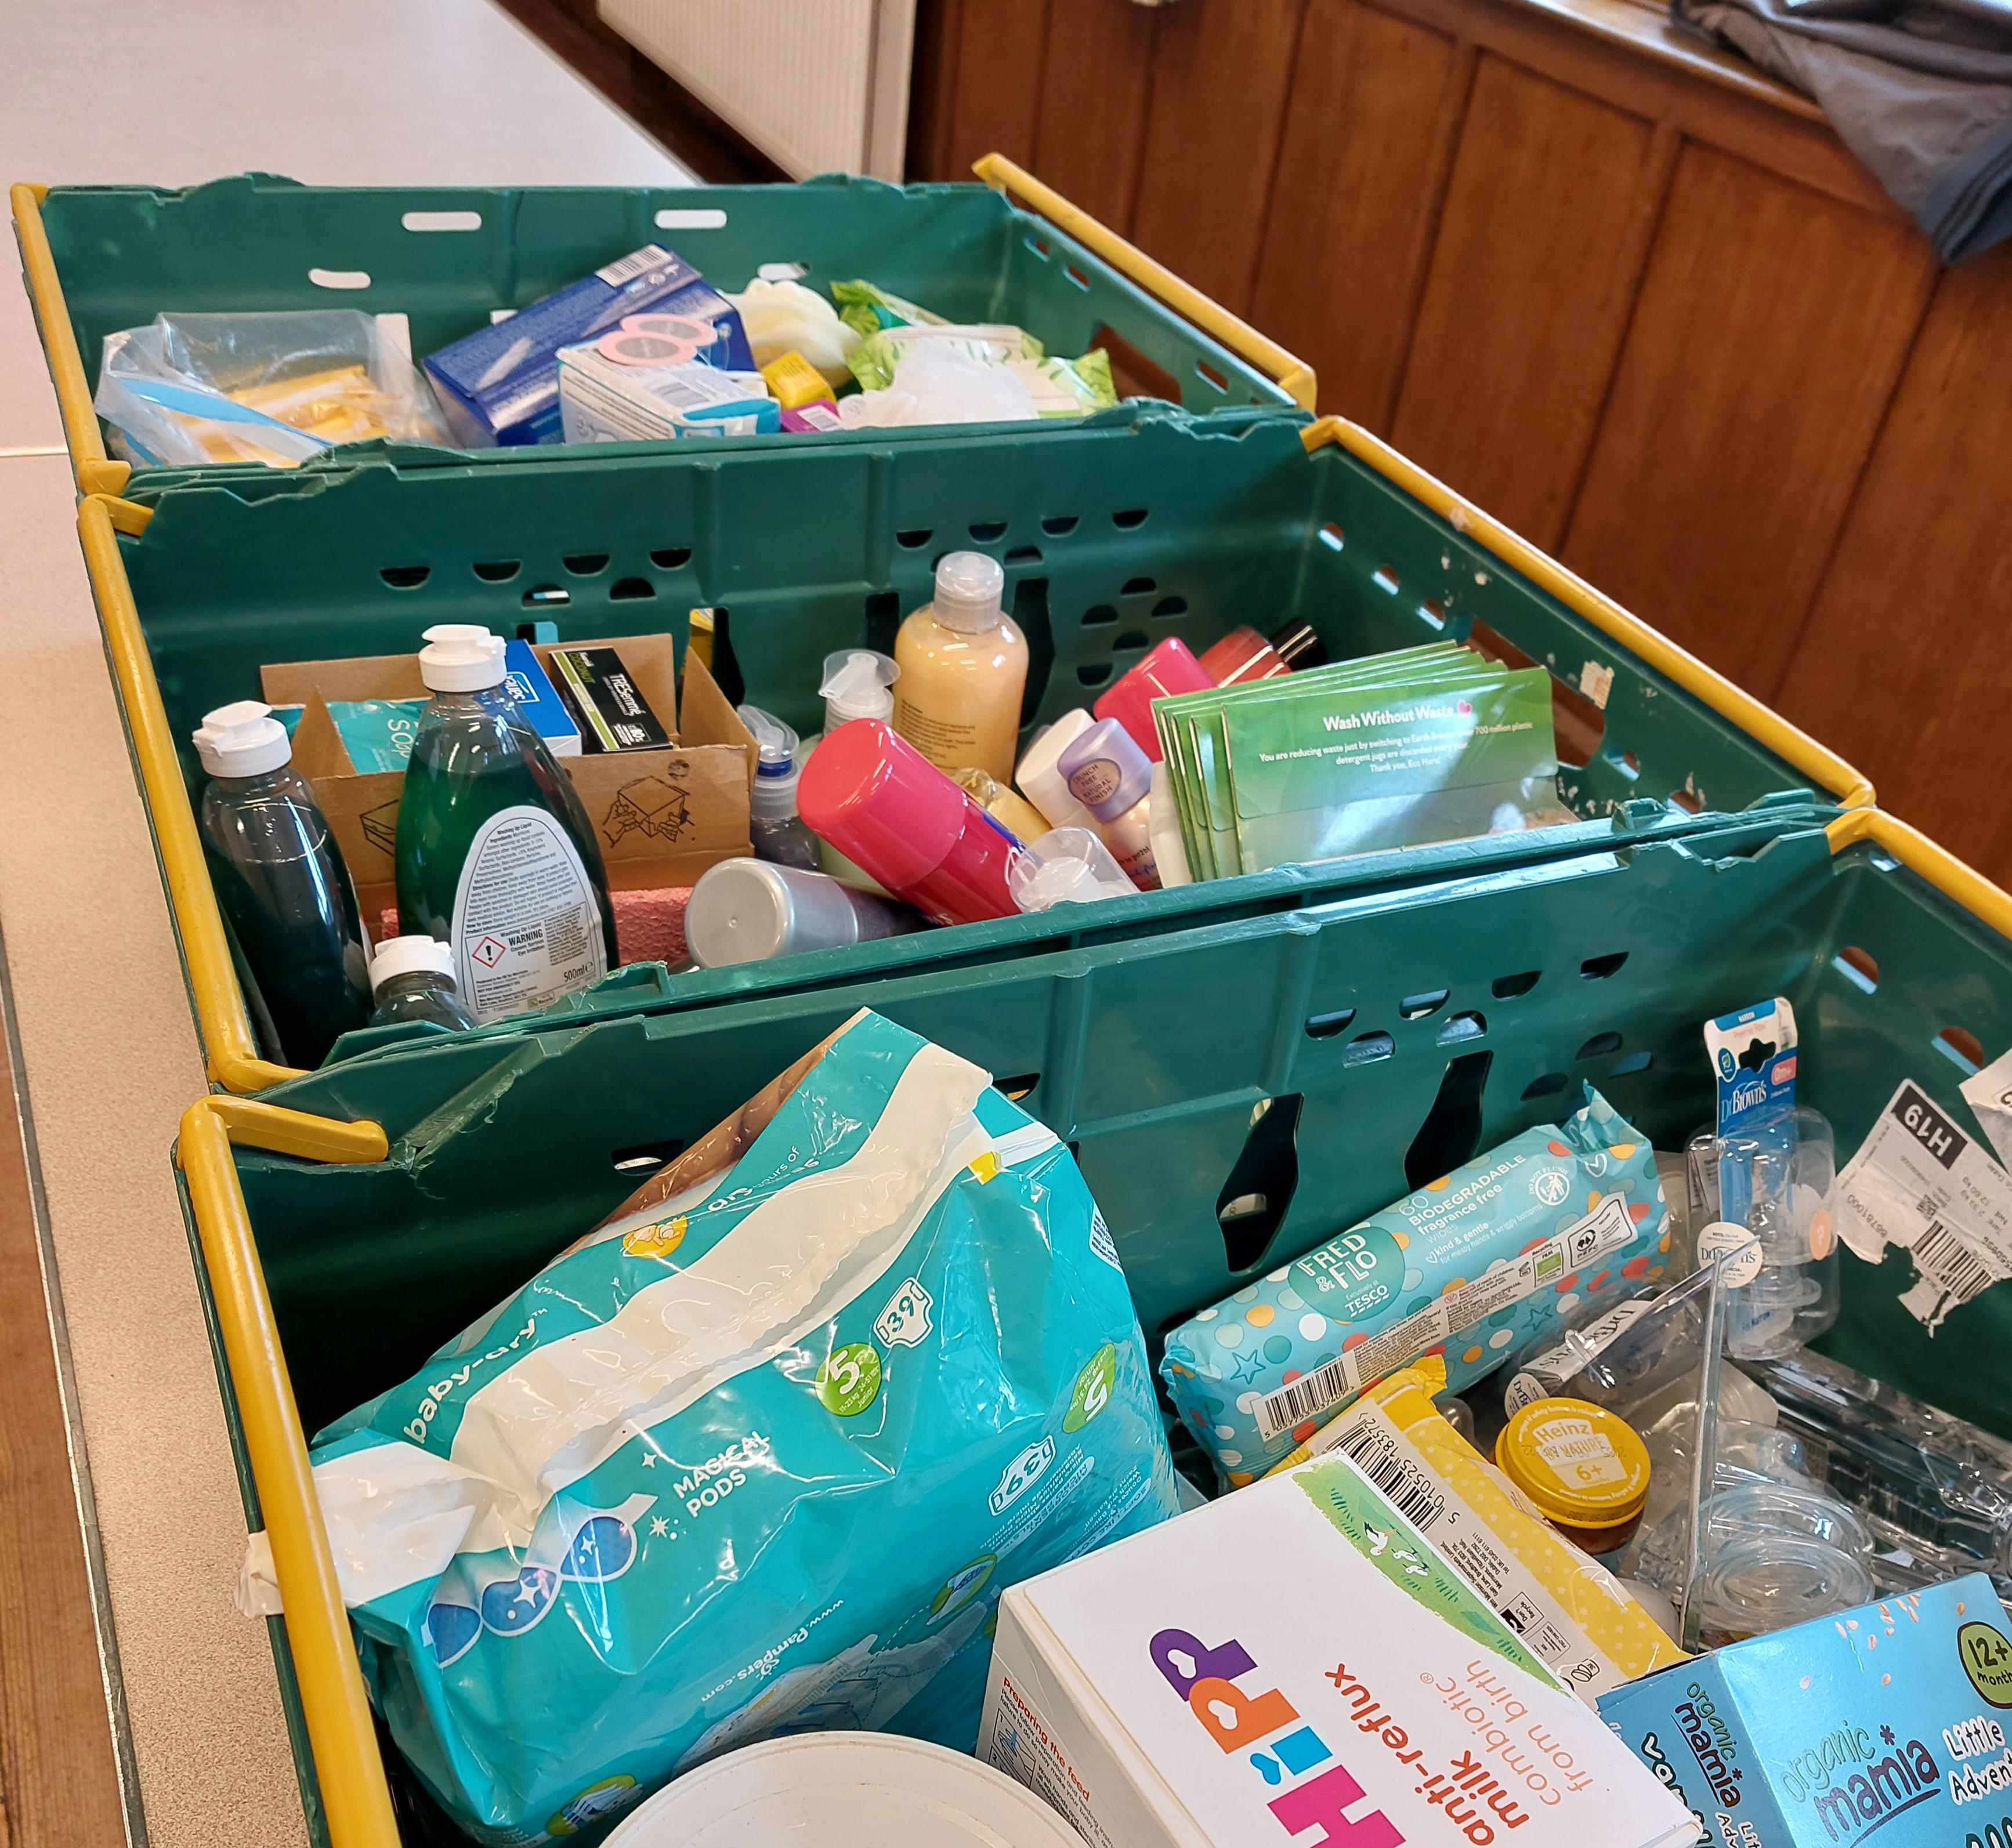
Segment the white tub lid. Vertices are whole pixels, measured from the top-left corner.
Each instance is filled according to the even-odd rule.
[[[1009,1777],[976,1760],[936,1745],[883,1733],[838,1732],[792,1736],[737,1750],[680,1778],[640,1807],[609,1838],[605,1848],[799,1848],[810,1842],[878,1842],[915,1848],[1084,1848],[1080,1837],[1046,1803]]]

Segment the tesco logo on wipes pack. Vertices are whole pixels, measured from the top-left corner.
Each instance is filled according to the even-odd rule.
[[[1334,1848],[1400,1848],[1405,1838],[1380,1809],[1369,1808],[1351,1819],[1347,1811],[1364,1800],[1365,1790],[1287,1698],[1276,1689],[1248,1694],[1236,1684],[1257,1665],[1243,1646],[1234,1639],[1211,1648],[1186,1631],[1169,1628],[1153,1636],[1148,1650],[1156,1668],[1225,1755],[1247,1751],[1254,1772],[1268,1789],[1288,1785],[1266,1805],[1289,1837],[1318,1829],[1315,1842]]]

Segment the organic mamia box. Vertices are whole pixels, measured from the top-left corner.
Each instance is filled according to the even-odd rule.
[[[2012,1626],[1989,1578],[1975,1574],[1722,1647],[1600,1697],[1600,1715],[1694,1814],[1707,1841],[1733,1848],[1840,1848],[1868,1841],[1878,1848],[1960,1848],[2012,1837]]]
[[[1265,1481],[1011,1589],[1001,1599],[979,1751],[1052,1803],[1096,1848],[1682,1848],[1695,1837],[1696,1820],[1429,1549],[1351,1462],[1331,1455]]]

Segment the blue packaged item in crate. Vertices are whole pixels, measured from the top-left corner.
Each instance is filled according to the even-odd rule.
[[[369,1688],[398,1745],[457,1821],[496,1848],[573,1836],[710,1756],[775,1733],[890,1727],[972,1750],[1001,1590],[1176,1512],[1175,1487],[1139,1329],[1111,1237],[1066,1146],[990,1086],[984,1071],[877,1016],[862,1011],[411,1378],[317,1437],[313,1472]]]
[[[1450,1390],[1457,1392],[1496,1368],[1581,1303],[1663,1273],[1668,1247],[1668,1209],[1650,1145],[1589,1084],[1584,1106],[1562,1126],[1529,1129],[1181,1324],[1168,1335],[1161,1369],[1175,1408],[1233,1487],[1261,1474],[1378,1380],[1428,1352],[1443,1353]]]
[[[1846,1848],[1864,1841],[1885,1848],[1971,1848],[2012,1839],[2012,1626],[1989,1578],[1975,1573],[1773,1633],[1724,1643],[1711,1654],[1668,1668],[1598,1697],[1600,1715],[1696,1818],[1705,1840],[1730,1848]]]
[[[559,442],[562,439],[558,355],[560,350],[618,327],[624,319],[644,314],[679,317],[709,326],[714,336],[699,355],[708,363],[735,372],[756,370],[738,311],[684,260],[662,246],[651,244],[429,355],[424,361],[457,442],[470,447]]]

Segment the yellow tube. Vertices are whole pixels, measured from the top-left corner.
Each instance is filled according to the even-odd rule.
[[[1876,799],[1871,782],[1843,759],[1782,717],[1778,714],[1557,563],[1547,555],[1459,497],[1389,445],[1346,419],[1329,416],[1305,427],[1301,437],[1310,453],[1329,443],[1345,448],[1587,621],[1779,757],[1846,807],[1870,806]]]
[[[94,493],[79,505],[79,532],[157,842],[170,903],[175,915],[210,1077],[231,1092],[255,1092],[303,1074],[259,1056],[201,844],[197,825],[114,530],[138,531],[150,516],[145,509]]]
[[[1311,411],[1317,408],[1316,377],[1313,369],[1002,155],[993,152],[975,162],[972,171],[990,187],[1011,194],[1143,289],[1208,333],[1240,358],[1275,380],[1300,408]]]
[[[263,1146],[324,1159],[381,1159],[386,1139],[376,1123],[339,1123],[242,1101],[205,1098],[191,1105],[182,1118],[177,1154],[189,1192],[242,1430],[284,1607],[284,1621],[331,1848],[399,1848],[399,1833],[330,1544],[313,1486],[308,1451],[230,1148],[234,1134]],[[346,1145],[359,1152],[333,1155]]]

